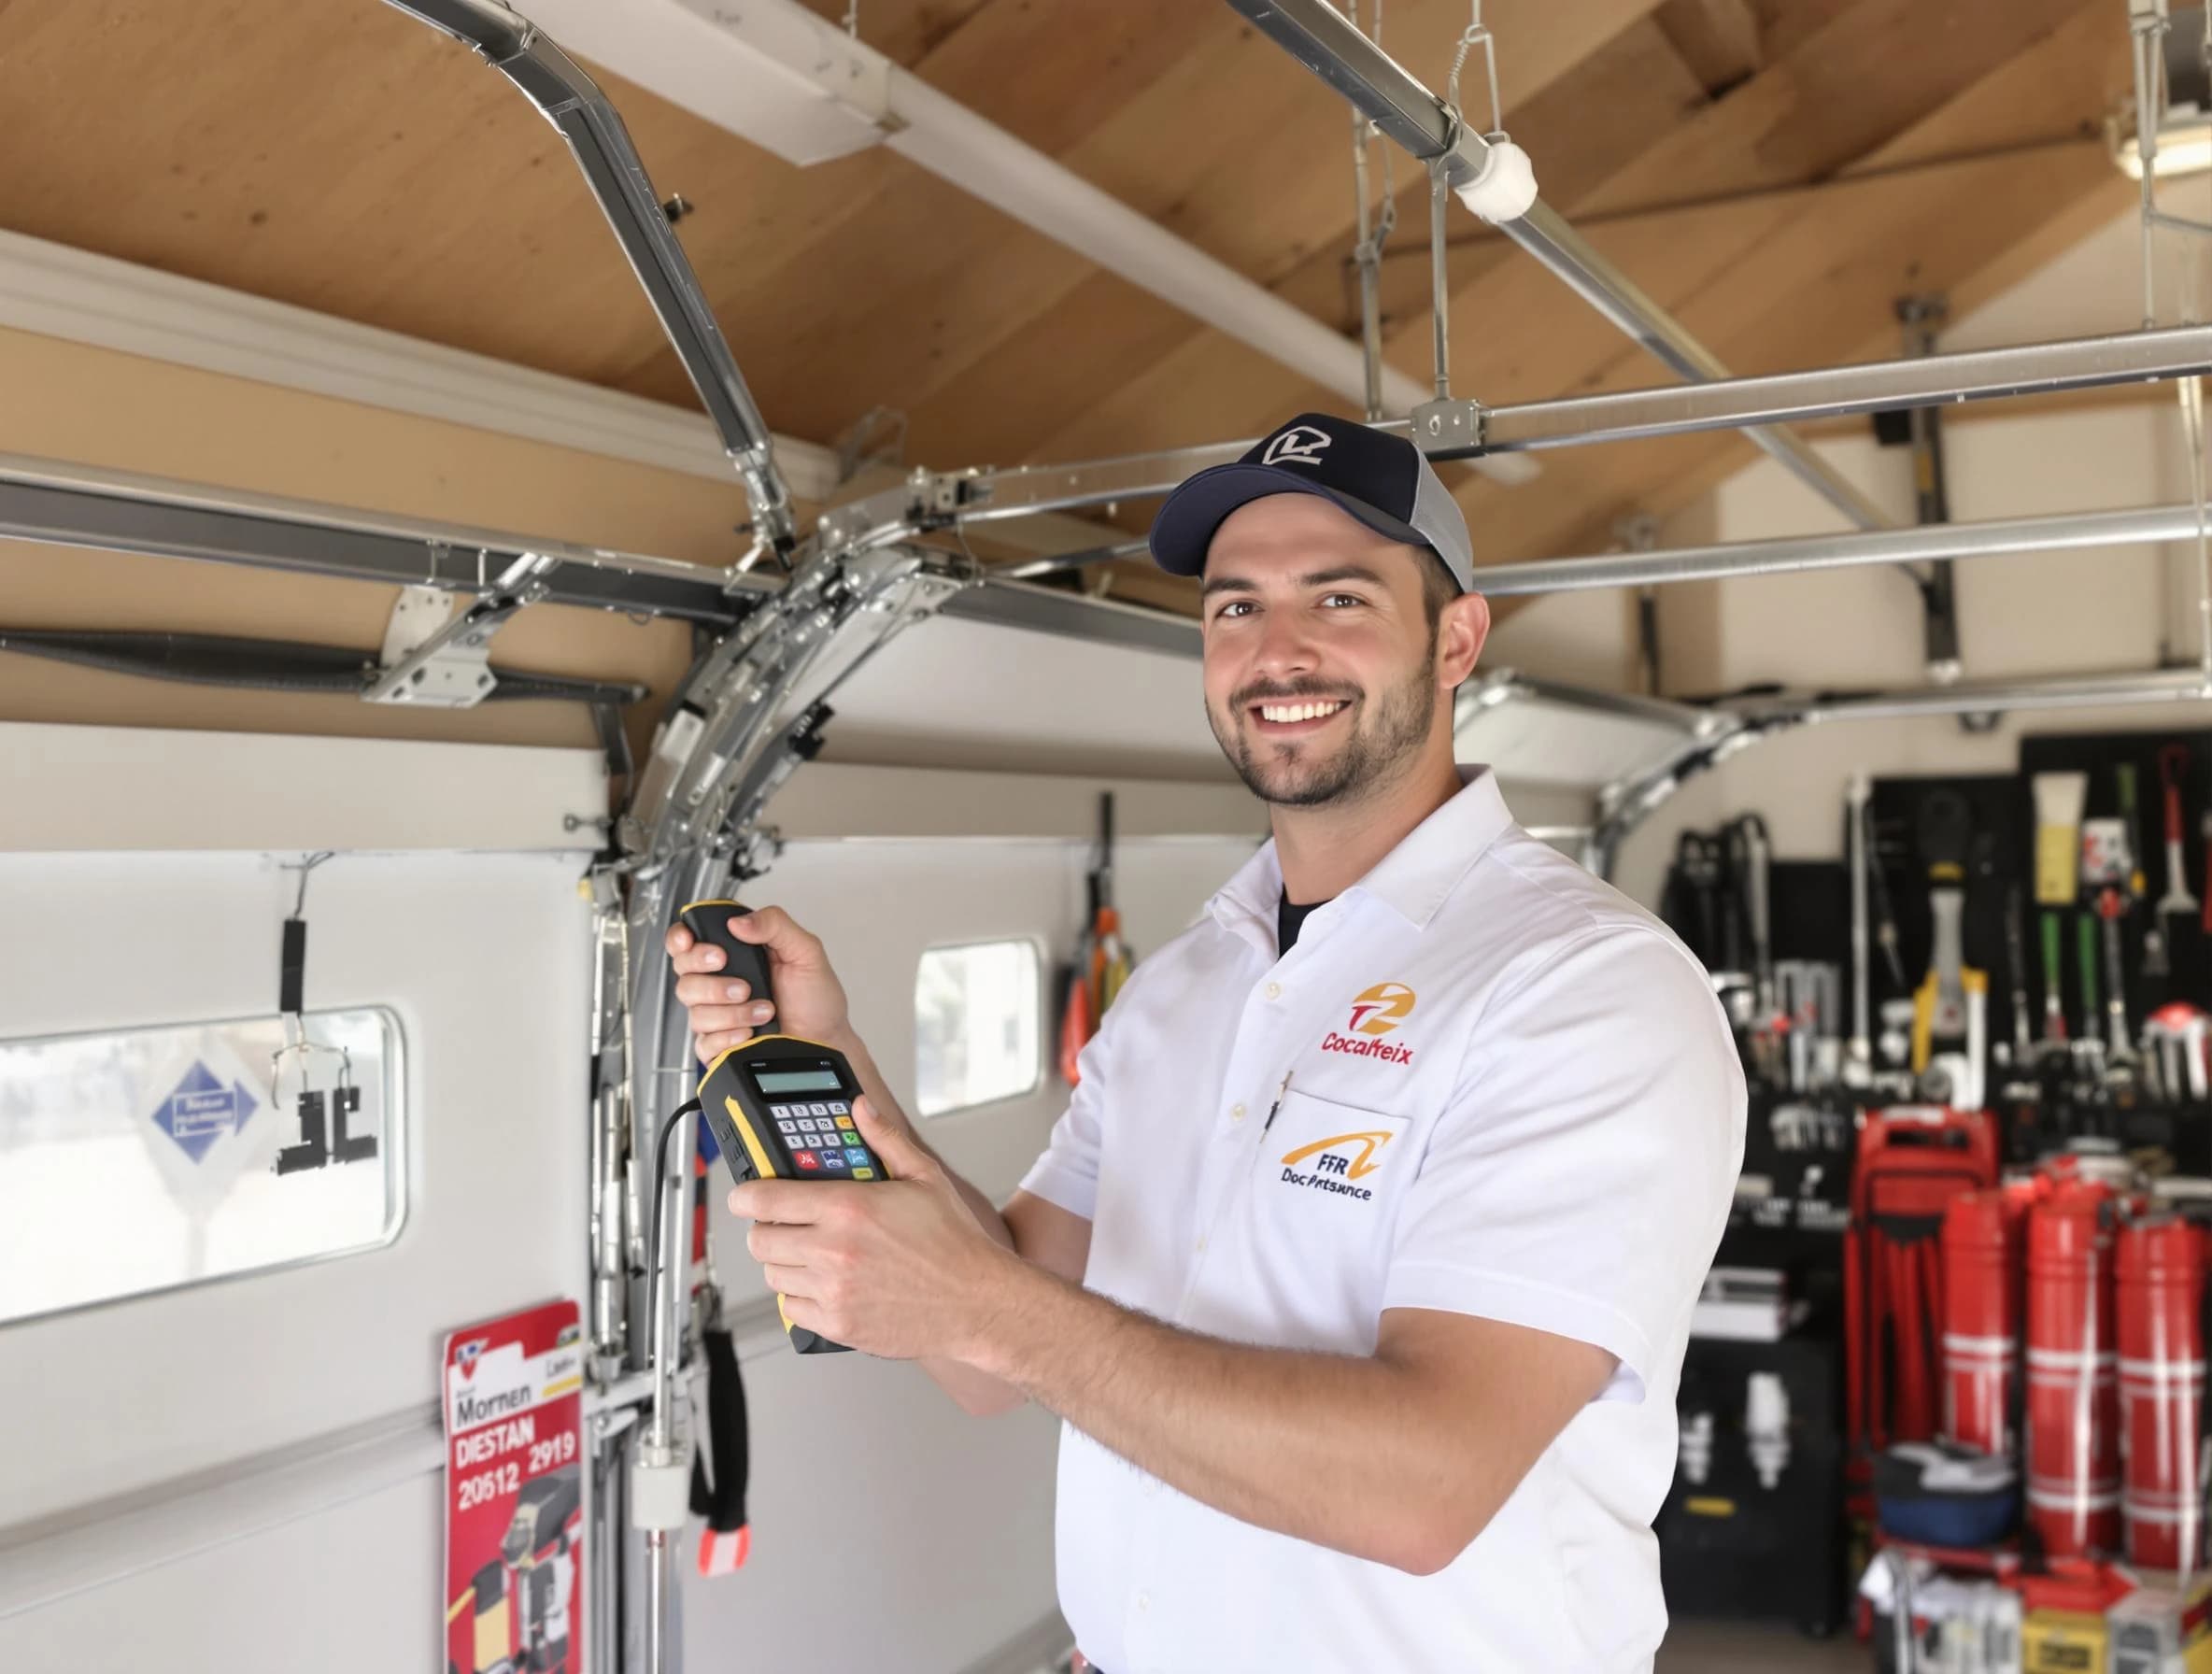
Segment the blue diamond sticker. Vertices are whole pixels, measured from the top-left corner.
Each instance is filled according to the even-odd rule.
[[[194,1164],[199,1163],[217,1140],[240,1128],[258,1106],[244,1085],[234,1082],[226,1088],[201,1062],[196,1062],[154,1114],[153,1122],[181,1148]]]

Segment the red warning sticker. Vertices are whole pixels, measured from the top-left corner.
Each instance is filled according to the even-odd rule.
[[[561,1300],[448,1336],[445,1355],[444,1405],[447,1443],[446,1657],[452,1674],[574,1674],[583,1669],[582,1348],[578,1305]]]

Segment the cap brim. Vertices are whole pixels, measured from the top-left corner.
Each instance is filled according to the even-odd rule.
[[[1147,539],[1155,562],[1170,574],[1194,576],[1201,573],[1212,536],[1231,513],[1252,501],[1283,493],[1301,493],[1326,499],[1373,532],[1409,546],[1429,550],[1431,543],[1411,526],[1364,501],[1316,483],[1310,477],[1284,467],[1233,461],[1199,472],[1180,485],[1161,506]]]

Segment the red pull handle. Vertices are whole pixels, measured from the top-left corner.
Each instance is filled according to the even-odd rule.
[[[2190,752],[2184,745],[2170,745],[2162,748],[2159,755],[2160,773],[2164,791],[2165,817],[2165,837],[2168,842],[2179,842],[2183,835],[2181,792],[2181,782],[2186,773]]]

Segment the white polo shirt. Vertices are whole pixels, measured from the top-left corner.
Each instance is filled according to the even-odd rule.
[[[1445,1570],[1422,1578],[1240,1522],[1180,1494],[1064,1426],[1057,1509],[1057,1590],[1080,1645],[1109,1674],[1404,1674],[1647,1669],[1666,1624],[1652,1523],[1671,1480],[1679,1442],[1673,1403],[1693,1304],[1723,1229],[1741,1158],[1746,1089],[1724,1016],[1694,957],[1651,915],[1515,826],[1487,769],[1464,769],[1465,787],[1346,893],[1312,912],[1288,957],[1276,958],[1279,871],[1270,843],[1217,894],[1194,928],[1141,962],[1081,1060],[1081,1085],[1024,1187],[1094,1223],[1085,1287],[1179,1326],[1241,1342],[1360,1355],[1373,1352],[1382,1312],[1397,1306],[1456,1312],[1533,1326],[1605,1348],[1620,1364],[1609,1386],[1568,1425],[1478,1539]]]

